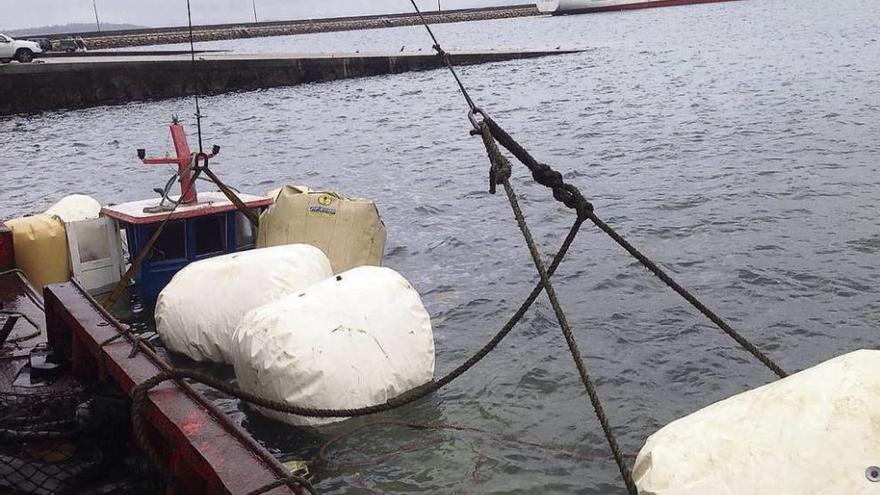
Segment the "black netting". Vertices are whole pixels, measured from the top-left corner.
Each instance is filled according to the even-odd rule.
[[[0,493],[31,494],[120,494],[161,493],[156,487],[156,477],[142,460],[130,456],[128,415],[130,410],[129,401],[110,387],[86,391],[77,387],[59,391],[32,393],[0,393]]]
[[[100,453],[94,452],[79,443],[80,426],[77,420],[77,410],[85,400],[83,392],[79,387],[66,390],[38,393],[0,393],[0,487],[23,493],[42,494],[65,493],[100,462]]]

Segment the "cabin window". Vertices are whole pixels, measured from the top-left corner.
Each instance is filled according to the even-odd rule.
[[[155,243],[151,250],[149,259],[153,262],[159,262],[173,260],[186,259],[186,237],[185,222],[182,220],[175,221],[169,221]],[[145,245],[152,236],[161,223],[158,223],[150,226],[146,229],[146,235],[143,241]]]
[[[238,211],[235,215],[236,249],[239,250],[245,248],[253,247],[255,245],[256,235],[256,231],[253,225],[247,217],[242,212]],[[260,214],[259,210],[253,209],[253,213],[258,216]]]
[[[195,256],[201,256],[226,252],[227,247],[226,236],[226,214],[203,217],[192,220],[195,239]]]
[[[78,248],[79,259],[80,263],[86,263],[111,258],[110,243],[107,233],[107,226],[103,220],[94,220],[92,221],[84,221],[76,223],[76,237]]]

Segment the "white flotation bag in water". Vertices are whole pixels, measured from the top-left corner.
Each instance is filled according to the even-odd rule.
[[[641,495],[852,495],[880,493],[880,422],[880,351],[861,350],[836,358],[782,380],[741,394],[713,405],[668,425],[650,437],[638,457],[633,474]]]
[[[332,276],[329,260],[320,250],[312,246],[299,244],[247,251],[216,257],[193,263],[178,272],[159,295],[155,311],[156,328],[167,348],[196,360],[231,363],[230,350],[232,335],[242,317],[251,310],[294,292],[299,291],[314,283]]]
[[[59,217],[64,223],[69,223],[95,219],[99,217],[102,208],[99,202],[87,195],[76,194],[65,197],[50,207],[45,213],[49,215]]]
[[[316,246],[327,254],[336,273],[365,265],[381,266],[386,238],[386,229],[380,218],[376,205],[370,200],[343,197],[335,192],[312,191],[301,186],[286,186],[270,193],[274,195],[275,203],[262,214],[256,243],[258,247],[264,247],[295,243],[303,243]]]
[[[253,311],[243,318],[234,336],[234,367],[241,389],[267,398],[305,407],[341,409],[381,404],[392,398],[433,380],[435,356],[431,321],[418,293],[401,275],[391,269],[365,266],[348,271]],[[260,410],[267,416],[290,424],[314,426],[339,421],[345,418],[328,419],[306,418],[277,412]]]

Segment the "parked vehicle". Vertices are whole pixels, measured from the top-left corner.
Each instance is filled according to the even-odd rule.
[[[37,43],[43,51],[43,52],[47,52],[52,50],[52,46],[51,41],[47,38],[29,38],[26,40]]]
[[[38,43],[24,40],[17,40],[0,33],[0,62],[5,63],[14,60],[24,63],[29,63],[36,57],[34,56],[43,52]]]
[[[87,51],[87,48],[82,38],[67,38],[69,39],[55,40],[51,42],[53,51],[64,51],[62,52],[72,53],[80,51]]]

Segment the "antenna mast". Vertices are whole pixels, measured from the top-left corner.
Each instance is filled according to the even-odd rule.
[[[95,16],[97,28],[98,32],[101,32],[101,26],[98,14],[98,12],[96,4],[96,0],[93,0],[93,8]]]

